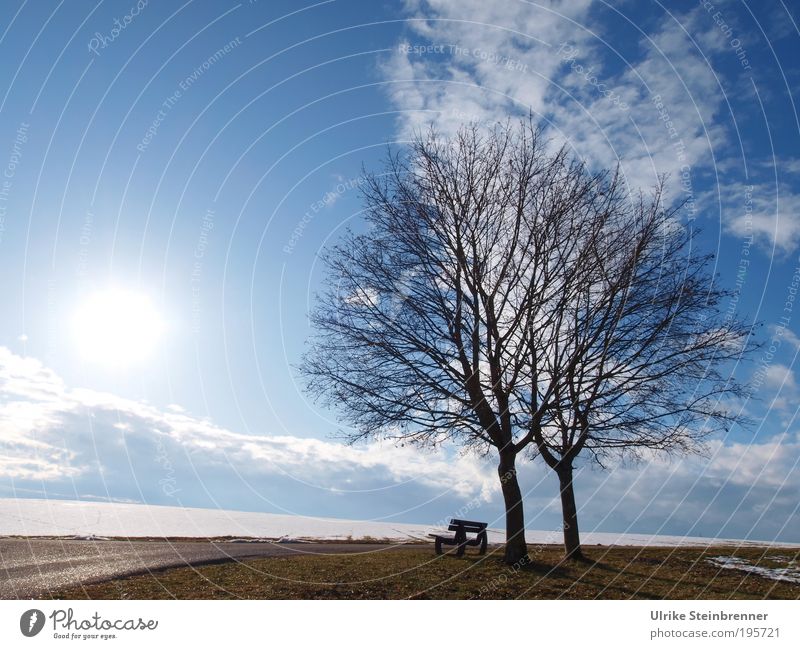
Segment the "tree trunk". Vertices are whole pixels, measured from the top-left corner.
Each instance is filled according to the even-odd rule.
[[[498,470],[505,504],[506,518],[506,542],[504,560],[507,564],[523,564],[527,562],[527,548],[525,537],[524,517],[522,495],[519,487],[515,465],[515,453],[501,452]]]
[[[582,560],[583,556],[581,548],[573,484],[573,466],[561,466],[557,469],[560,485],[560,491],[562,510],[564,545],[566,557],[572,560]]]

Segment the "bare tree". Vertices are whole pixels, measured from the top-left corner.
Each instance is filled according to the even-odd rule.
[[[678,209],[664,210],[662,202],[662,181],[648,202],[640,196],[632,201],[616,174],[598,185],[592,209],[583,214],[573,262],[580,267],[563,303],[558,305],[542,336],[548,347],[536,349],[536,373],[551,395],[545,416],[535,422],[522,442],[533,439],[536,450],[559,478],[566,555],[577,560],[582,557],[573,482],[573,465],[582,451],[602,466],[604,457],[614,453],[638,456],[644,450],[682,452],[701,450],[703,438],[729,426],[736,420],[731,399],[743,395],[743,387],[725,370],[752,348],[747,327],[739,321],[721,316],[720,304],[729,293],[717,286],[707,268],[713,256],[692,251],[693,232],[675,219]]]
[[[707,288],[701,305],[702,260],[688,260],[684,276],[676,274],[686,236],[661,209],[658,195],[650,204],[627,202],[616,175],[590,174],[563,149],[550,153],[534,125],[525,122],[517,128],[499,126],[488,134],[466,126],[450,141],[433,134],[415,139],[405,156],[390,152],[385,174],[370,177],[364,192],[368,230],[350,234],[325,254],[328,282],[311,317],[315,332],[302,366],[310,392],[341,411],[353,430],[351,441],[380,436],[433,447],[449,441],[486,453],[495,452],[506,513],[506,562],[516,563],[526,556],[522,494],[517,477],[516,457],[527,449],[539,454],[561,475],[567,549],[570,556],[579,556],[571,467],[583,447],[601,457],[604,452],[639,445],[666,449],[688,444],[695,434],[688,429],[703,415],[726,419],[726,413],[712,409],[708,400],[730,388],[716,384],[717,374],[701,375],[703,363],[731,357],[739,330],[698,317],[723,294]],[[682,412],[666,413],[664,394],[679,395],[681,383],[670,372],[684,370],[715,385],[687,402]],[[669,276],[659,283],[656,265],[659,250]],[[682,351],[688,343],[696,353]]]

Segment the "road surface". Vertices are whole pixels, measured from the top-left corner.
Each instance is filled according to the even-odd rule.
[[[0,599],[48,598],[51,593],[67,587],[168,568],[274,556],[295,556],[305,554],[328,554],[384,551],[396,546],[380,544],[271,543],[265,542],[239,543],[219,543],[204,541],[115,541],[0,538]]]

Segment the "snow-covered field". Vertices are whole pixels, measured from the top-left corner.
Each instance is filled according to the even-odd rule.
[[[430,532],[440,532],[445,528],[430,525],[336,519],[222,510],[80,501],[22,499],[0,499],[0,535],[100,537],[221,537],[279,539],[284,540],[299,539],[336,540],[374,538],[401,541],[424,540]],[[770,545],[765,543],[694,537],[663,536],[586,532],[581,535],[584,544],[641,546],[726,545],[734,544],[755,545]],[[529,543],[560,543],[560,535],[551,531],[528,530],[525,537]],[[489,542],[503,542],[503,530],[490,529]]]

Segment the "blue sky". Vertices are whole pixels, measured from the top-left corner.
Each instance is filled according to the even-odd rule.
[[[658,174],[670,174],[670,200],[688,200],[684,219],[700,229],[698,246],[717,253],[719,281],[740,293],[729,305],[750,321],[761,320],[765,349],[731,371],[751,385],[753,399],[732,405],[755,420],[755,426],[712,441],[706,458],[645,458],[642,464],[582,470],[577,485],[585,529],[733,536],[800,541],[800,428],[795,364],[800,345],[800,309],[794,301],[800,277],[800,124],[797,105],[800,6],[795,2],[489,2],[448,0],[393,2],[120,2],[4,2],[0,8],[0,166],[0,268],[4,307],[0,327],[0,496],[94,498],[418,522],[436,522],[465,507],[497,525],[502,512],[493,459],[460,455],[452,448],[430,456],[387,446],[342,446],[335,413],[317,408],[298,387],[296,367],[309,331],[306,317],[323,272],[316,255],[347,226],[359,227],[361,169],[378,170],[387,143],[401,143],[431,122],[447,133],[468,119],[491,123],[531,111],[553,137],[595,167],[620,164],[631,187],[651,187]],[[147,296],[164,323],[156,345],[133,363],[88,361],[70,321],[96,292],[110,287]],[[528,521],[536,529],[555,529],[559,521],[555,483],[535,462],[522,469]]]

